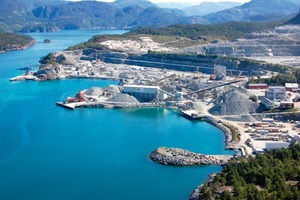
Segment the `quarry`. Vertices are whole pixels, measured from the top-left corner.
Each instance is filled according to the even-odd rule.
[[[11,79],[11,81],[26,80],[33,80],[37,81],[63,79],[69,78],[82,79],[116,80],[120,83],[102,88],[95,86],[91,88],[78,88],[78,93],[65,99],[58,100],[57,105],[70,109],[85,107],[114,108],[137,108],[154,107],[173,108],[178,109],[180,115],[190,120],[203,120],[221,129],[226,134],[226,148],[238,150],[245,156],[262,152],[269,149],[285,147],[293,141],[300,141],[298,133],[299,107],[299,85],[295,83],[288,83],[284,86],[274,86],[266,84],[248,84],[249,78],[254,79],[258,77],[272,77],[279,73],[287,73],[286,69],[265,62],[271,60],[279,60],[290,67],[299,67],[299,26],[284,26],[268,32],[251,34],[246,38],[235,41],[225,41],[203,46],[199,45],[179,50],[185,53],[196,53],[200,55],[186,56],[182,54],[177,54],[178,49],[167,48],[154,42],[149,37],[143,37],[136,41],[106,41],[101,43],[111,50],[88,49],[57,52],[47,56],[49,62],[44,64],[35,72],[28,71],[24,74]],[[262,60],[257,62],[249,62],[248,58]],[[164,51],[170,53],[152,53],[148,51]],[[291,115],[296,115],[295,120],[289,121]]]
[[[268,31],[259,33],[250,33],[247,37],[239,39],[235,41],[220,41],[213,44],[209,44],[193,46],[185,48],[179,50],[179,52],[190,53],[196,52],[202,54],[207,54],[227,56],[236,57],[247,57],[253,59],[265,61],[270,63],[288,65],[288,66],[299,67],[300,65],[299,53],[300,45],[300,36],[299,34],[300,30],[300,26],[296,25],[286,25],[277,27],[273,30]]]

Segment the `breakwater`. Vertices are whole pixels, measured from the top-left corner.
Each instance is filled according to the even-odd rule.
[[[151,160],[157,163],[165,165],[182,166],[207,165],[221,165],[226,163],[232,156],[228,155],[206,155],[192,152],[187,150],[176,148],[159,147],[155,150],[151,152],[149,156]]]
[[[234,145],[232,143],[232,134],[231,130],[211,117],[207,116],[204,119],[203,117],[203,121],[207,121],[205,122],[209,123],[218,128],[222,131],[224,132],[226,140],[226,148],[228,149],[232,149]]]

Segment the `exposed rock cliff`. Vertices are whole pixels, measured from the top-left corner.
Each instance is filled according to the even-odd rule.
[[[282,26],[274,29],[276,30],[260,33],[255,33],[249,34],[246,38],[235,41],[222,42],[206,45],[200,45],[186,48],[179,51],[187,53],[196,52],[203,54],[223,55],[227,56],[240,57],[251,57],[286,56],[300,56],[300,26]]]

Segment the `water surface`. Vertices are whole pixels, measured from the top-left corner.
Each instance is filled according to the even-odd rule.
[[[10,200],[71,199],[103,199],[107,200],[128,199],[144,199],[148,200],[167,199],[186,199],[191,191],[199,184],[205,181],[209,174],[220,171],[220,166],[190,167],[176,167],[164,166],[151,162],[147,156],[151,151],[160,146],[176,147],[188,149],[192,151],[210,154],[232,154],[224,149],[224,136],[222,132],[209,124],[202,122],[192,122],[180,117],[176,110],[155,108],[151,109],[100,109],[92,108],[77,109],[73,111],[57,107],[54,103],[74,94],[79,90],[94,86],[104,86],[117,83],[108,81],[73,79],[68,80],[37,82],[8,82],[9,78],[21,73],[16,68],[38,63],[39,58],[50,52],[62,50],[69,46],[86,40],[95,34],[114,33],[121,33],[121,31],[64,31],[55,33],[40,33],[30,34],[38,41],[36,45],[26,50],[0,54],[0,183],[0,199]],[[41,43],[46,37],[53,42],[49,44]]]

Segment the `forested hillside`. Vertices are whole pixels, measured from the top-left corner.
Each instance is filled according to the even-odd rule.
[[[207,183],[202,187],[199,199],[222,199],[233,200],[248,199],[267,200],[300,199],[300,145],[291,144],[290,149],[282,149],[272,150],[262,155],[258,155],[255,157],[243,158],[232,161],[225,165],[221,173],[217,174],[213,180],[213,181]]]
[[[241,38],[247,34],[273,28],[277,26],[281,22],[258,23],[260,22],[231,22],[229,23],[220,24],[206,25],[197,24],[189,25],[172,25],[167,27],[159,28],[142,28],[134,30],[128,33],[128,35],[139,34],[157,35],[174,36],[178,36],[191,38],[204,37],[217,37],[221,39],[232,39],[230,40]]]
[[[0,52],[7,51],[23,49],[30,46],[31,45],[35,43],[34,39],[28,36],[14,34],[12,33],[0,33]]]

